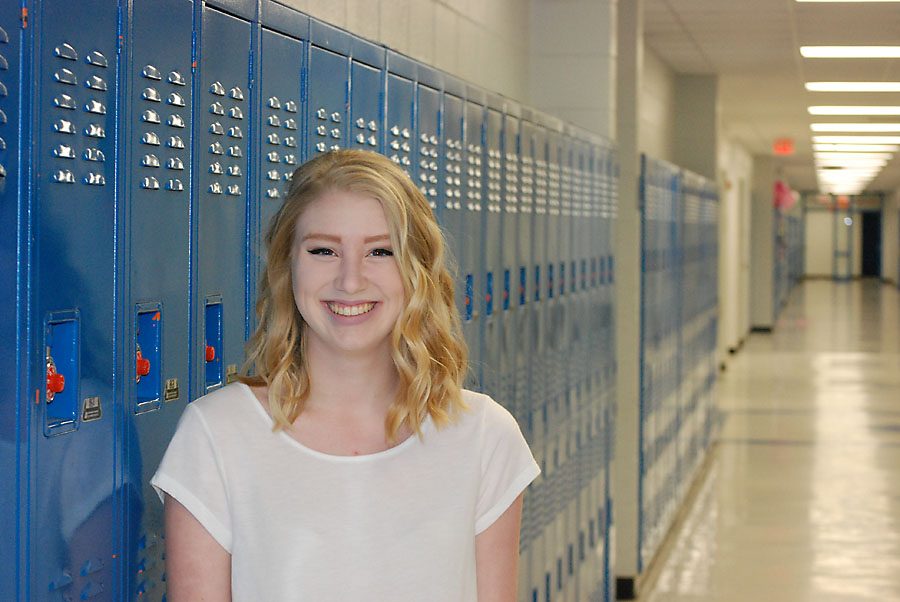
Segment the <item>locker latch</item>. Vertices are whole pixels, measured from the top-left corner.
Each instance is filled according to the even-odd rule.
[[[47,387],[47,402],[50,403],[54,400],[56,394],[63,392],[65,385],[65,376],[57,372],[55,363],[53,359],[50,355],[47,355],[46,369]]]
[[[215,347],[211,345],[207,345],[205,349],[205,356],[206,362],[213,362],[216,358]]]
[[[143,357],[140,347],[138,346],[136,353],[136,382],[140,382],[141,377],[149,375],[150,371],[150,360]]]

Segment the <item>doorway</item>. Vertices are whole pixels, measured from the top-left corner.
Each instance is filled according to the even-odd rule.
[[[881,212],[868,211],[861,214],[862,220],[862,257],[861,276],[881,278],[881,236],[882,232],[881,217]]]

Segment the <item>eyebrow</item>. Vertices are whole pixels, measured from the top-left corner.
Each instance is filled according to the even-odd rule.
[[[322,233],[317,233],[313,232],[305,235],[301,238],[301,243],[310,239],[323,240],[340,244],[341,242],[341,238],[335,235]],[[390,236],[387,234],[380,234],[382,235],[369,236],[364,239],[364,244],[369,244],[375,242],[386,241],[390,241]]]

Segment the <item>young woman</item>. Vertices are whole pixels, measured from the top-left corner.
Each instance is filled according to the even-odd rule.
[[[248,346],[247,376],[188,405],[153,482],[165,503],[168,599],[172,602],[207,600],[345,602],[513,602],[516,598],[518,543],[523,491],[540,471],[512,416],[489,397],[461,389],[467,359],[440,230],[425,199],[402,170],[380,154],[345,150],[320,156],[295,171],[285,201],[267,232],[267,261],[257,306],[259,325]]]

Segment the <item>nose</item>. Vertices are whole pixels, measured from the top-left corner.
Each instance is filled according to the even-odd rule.
[[[341,259],[339,271],[336,278],[335,285],[336,289],[349,294],[354,294],[364,289],[366,285],[366,279],[363,270],[363,262],[362,258],[345,256]]]

